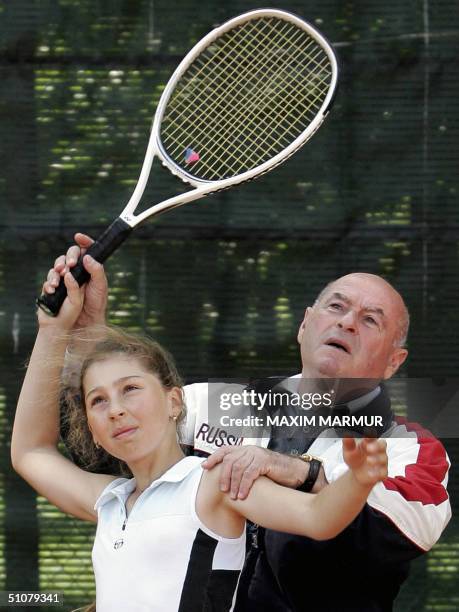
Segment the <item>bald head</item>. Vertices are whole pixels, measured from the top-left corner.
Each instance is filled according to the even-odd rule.
[[[394,375],[406,359],[408,351],[402,347],[408,328],[408,313],[402,297],[387,281],[377,275],[358,272],[341,277],[332,282],[321,292],[313,306],[307,308],[297,336],[300,345],[304,376],[311,378],[317,377],[387,379]]]
[[[397,333],[394,339],[394,346],[404,347],[408,333],[410,320],[408,310],[402,297],[398,291],[388,282],[380,276],[375,274],[360,272],[356,272],[343,276],[328,283],[318,296],[315,302],[316,305],[324,296],[333,291],[334,286],[342,282],[351,281],[354,279],[360,279],[368,284],[368,287],[374,286],[376,290],[382,290],[388,299],[392,302],[397,319]]]

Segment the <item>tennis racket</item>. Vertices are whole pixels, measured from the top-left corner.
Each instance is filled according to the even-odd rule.
[[[210,194],[253,179],[271,170],[286,160],[311,138],[328,114],[336,88],[338,71],[336,57],[330,45],[316,29],[295,15],[275,9],[252,10],[232,19],[209,33],[191,49],[171,77],[160,99],[153,122],[146,155],[136,187],[127,205],[120,215],[87,251],[101,264],[121,245],[135,227],[146,219]],[[195,188],[163,201],[138,214],[134,214],[144,192],[155,156],[175,175]],[[57,315],[67,293],[62,278],[54,294],[42,295],[37,301],[38,305],[50,315]],[[80,286],[90,278],[80,260],[71,271]]]

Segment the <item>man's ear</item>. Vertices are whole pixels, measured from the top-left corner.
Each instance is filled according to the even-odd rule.
[[[392,353],[389,359],[389,361],[384,373],[384,379],[386,380],[392,377],[403,363],[406,359],[408,355],[408,351],[403,348],[396,348]]]
[[[304,314],[304,317],[298,331],[297,338],[298,343],[301,344],[306,322],[312,310],[312,307],[307,307]]]

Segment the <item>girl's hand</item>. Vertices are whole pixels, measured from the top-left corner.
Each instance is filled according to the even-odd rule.
[[[103,266],[91,257],[84,257],[83,263],[91,278],[85,286],[85,290],[84,303],[80,315],[75,323],[75,328],[83,328],[89,326],[105,324],[105,314],[108,296],[108,285]],[[43,286],[43,293],[48,294],[53,294],[61,279],[70,269],[76,265],[79,257],[86,252],[89,247],[94,242],[92,238],[82,233],[76,233],[75,238],[76,244],[72,245],[67,251],[65,255],[61,255],[55,259],[53,268],[49,270],[46,281]]]
[[[359,440],[352,438],[343,438],[343,456],[346,463],[352,471],[357,481],[364,486],[373,486],[378,482],[386,478],[388,474],[388,460],[386,450],[386,442],[380,439],[366,438]]]
[[[64,280],[67,291],[67,296],[57,316],[53,317],[47,314],[40,308],[37,309],[37,316],[40,329],[51,329],[65,332],[69,331],[73,328],[81,313],[83,308],[85,295],[85,286],[80,287],[70,272],[64,274]],[[42,290],[45,291],[46,282]]]

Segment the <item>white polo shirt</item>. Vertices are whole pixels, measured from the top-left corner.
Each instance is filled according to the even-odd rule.
[[[202,458],[186,457],[173,466],[138,497],[127,519],[125,502],[136,486],[135,479],[117,478],[104,490],[95,505],[98,515],[98,524],[92,555],[97,591],[96,607],[98,612],[191,612],[202,609],[206,600],[210,609],[216,609],[222,612],[232,610],[234,595],[245,556],[245,532],[237,539],[224,538],[214,533],[201,522],[195,511],[196,497],[202,474]]]

